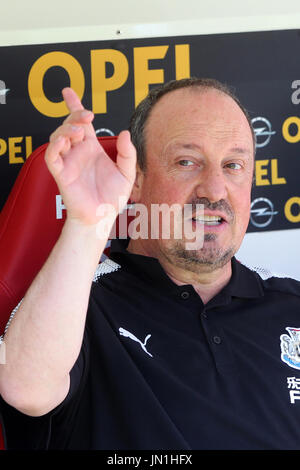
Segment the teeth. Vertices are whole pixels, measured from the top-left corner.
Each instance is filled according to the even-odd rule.
[[[222,218],[218,216],[215,216],[205,215],[203,216],[199,216],[195,217],[195,220],[206,221],[221,221]]]
[[[200,222],[203,223],[210,225],[215,225],[220,223],[222,219],[220,216],[202,215],[204,216],[197,216],[192,219]]]

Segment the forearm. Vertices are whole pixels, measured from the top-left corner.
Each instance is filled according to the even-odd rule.
[[[60,395],[66,394],[68,386],[68,379],[69,373],[78,356],[81,346],[92,279],[100,257],[104,249],[106,241],[97,239],[95,226],[87,227],[67,220],[60,237],[45,264],[28,290],[20,307],[13,319],[4,338],[6,350],[6,365],[0,365],[0,391],[6,401],[18,408],[28,409],[31,403],[38,408],[45,406],[49,403],[61,400]]]

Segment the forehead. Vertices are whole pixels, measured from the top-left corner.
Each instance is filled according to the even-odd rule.
[[[248,121],[242,110],[232,98],[222,92],[212,89],[183,88],[170,92],[162,97],[154,107],[151,112],[145,127],[146,153],[151,153],[152,148],[156,153],[162,151],[163,147],[179,140],[187,145],[191,143],[203,146],[218,146],[225,150],[226,146],[248,147],[249,151],[253,150],[253,138]]]

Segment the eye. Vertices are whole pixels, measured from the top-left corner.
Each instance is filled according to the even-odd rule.
[[[234,170],[238,170],[242,168],[242,165],[240,163],[232,162],[225,165],[227,166],[227,167]]]
[[[178,162],[180,166],[189,166],[194,165],[194,162],[193,162],[189,160],[181,160]]]

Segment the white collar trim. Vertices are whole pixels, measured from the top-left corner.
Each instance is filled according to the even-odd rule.
[[[104,261],[99,264],[95,272],[93,282],[97,282],[100,277],[106,274],[116,271],[122,267],[117,263],[108,258],[107,257]]]

